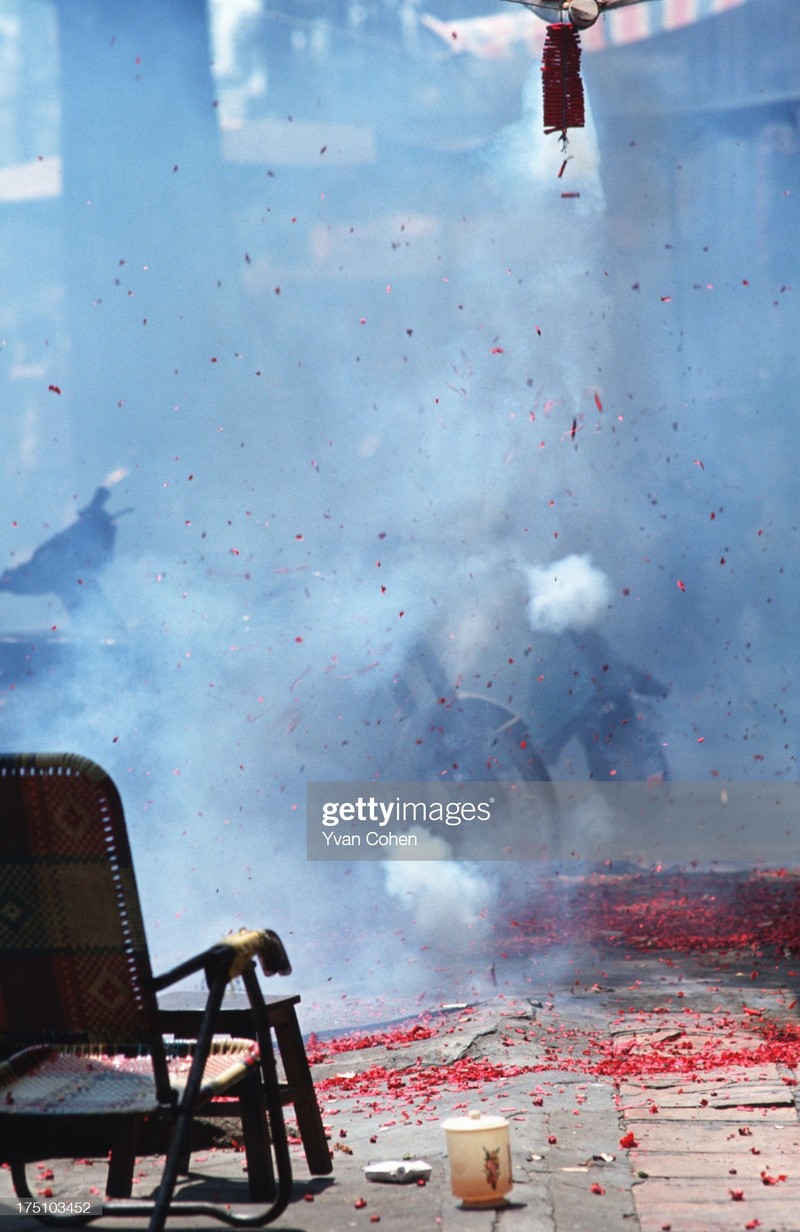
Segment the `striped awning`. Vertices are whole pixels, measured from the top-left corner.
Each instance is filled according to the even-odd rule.
[[[622,45],[642,40],[686,26],[739,6],[749,0],[648,0],[641,2],[626,0],[616,4],[611,0],[600,19],[590,28],[582,33],[581,39],[584,50],[588,53],[617,45]]]
[[[560,0],[548,0],[539,4],[528,3],[524,0],[512,0],[507,11],[479,17],[444,21],[426,13],[420,14],[420,23],[441,39],[453,55],[467,54],[486,59],[501,59],[511,54],[511,49],[518,44],[526,44],[532,53],[543,48],[546,25],[561,8]],[[581,44],[584,51],[590,53],[643,40],[684,27],[746,4],[749,0],[608,0],[602,7],[602,15],[592,26],[581,31]],[[538,21],[530,19],[535,14],[544,20]]]

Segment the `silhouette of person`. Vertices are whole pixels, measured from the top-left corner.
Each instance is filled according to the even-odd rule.
[[[72,617],[84,617],[90,612],[115,615],[98,581],[98,576],[112,559],[116,535],[116,519],[130,510],[110,514],[105,507],[112,491],[102,484],[96,490],[90,503],[79,511],[75,521],[39,546],[28,561],[6,570],[0,577],[0,592],[27,595],[56,594]]]
[[[669,778],[668,761],[647,698],[665,697],[669,688],[656,678],[615,655],[604,638],[593,631],[581,630],[568,633],[589,664],[592,692],[572,717],[543,742],[541,752],[547,764],[553,766],[570,740],[575,739],[583,750],[590,778],[600,781],[640,781]]]

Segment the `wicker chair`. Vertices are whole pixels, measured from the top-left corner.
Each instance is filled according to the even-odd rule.
[[[287,974],[292,970],[280,939],[270,931],[236,933],[158,978],[152,975],[120,797],[110,777],[93,762],[75,755],[0,755],[0,1055],[8,1058],[0,1064],[0,1159],[9,1163],[17,1198],[31,1200],[24,1164],[42,1158],[42,1139],[47,1137],[46,1157],[76,1157],[83,1137],[106,1141],[110,1152],[105,1201],[86,1218],[47,1216],[41,1222],[81,1223],[111,1214],[149,1218],[150,1232],[161,1232],[168,1214],[207,1216],[233,1225],[260,1226],[280,1216],[291,1196],[292,1173],[268,1019],[253,961],[257,956],[266,975]],[[216,1096],[228,1091],[237,1096],[246,1154],[250,1200],[261,1206],[241,1212],[220,1203],[173,1200],[178,1174],[185,1169],[193,1116]],[[156,997],[159,991],[199,971],[205,974],[209,991],[196,1040],[177,1046],[164,1042]],[[153,1199],[131,1200],[137,1132],[143,1119],[163,1118],[173,1130],[159,1187]],[[228,983],[239,975],[244,983],[254,1020],[250,1040],[214,1039],[215,1023]]]

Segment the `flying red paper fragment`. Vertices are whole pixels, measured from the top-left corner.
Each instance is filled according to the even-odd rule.
[[[491,347],[491,354],[503,354],[505,349],[501,347]]]
[[[48,390],[57,394],[60,395],[62,391],[60,387],[54,384],[50,384],[48,387]]]
[[[595,404],[599,412],[603,413],[603,405],[599,395],[595,390],[594,397]]]
[[[679,578],[676,583],[678,589],[682,592],[686,592],[686,587],[684,582]]]

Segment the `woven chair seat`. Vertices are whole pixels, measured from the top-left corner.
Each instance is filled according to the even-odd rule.
[[[285,1094],[300,1107],[299,1119],[326,1145],[311,1077],[295,1018],[297,1040],[284,1019],[275,1019],[275,1039],[284,1040],[293,1078],[281,1084],[276,1067],[271,1024],[254,963],[257,958],[265,975],[288,975],[292,968],[280,937],[270,929],[240,929],[156,976],[152,971],[121,798],[109,775],[93,761],[71,753],[0,753],[0,1058],[0,1121],[0,1159],[8,1166],[17,1199],[37,1206],[25,1169],[46,1151],[81,1152],[83,1143],[98,1144],[109,1160],[102,1216],[148,1218],[148,1232],[163,1232],[168,1214],[204,1217],[233,1226],[260,1227],[279,1218],[292,1197],[292,1165],[283,1112]],[[190,1161],[192,1120],[204,1110],[214,1116],[213,1099],[231,1091],[223,1112],[235,1114],[241,1123],[250,1203],[247,1214],[232,1212],[228,1202],[175,1198],[178,1177]],[[153,1118],[171,1131],[158,1190],[153,1197],[133,1196],[137,1139],[144,1120]],[[163,1021],[157,994],[202,974],[208,990],[184,1040],[184,1028],[169,1030]],[[232,980],[241,979],[247,999],[246,1040],[226,1037],[219,1016]],[[66,1215],[67,1224],[90,1222],[96,1214]],[[61,1222],[61,1216],[30,1212],[43,1223]],[[322,1171],[331,1171],[326,1149]]]
[[[151,1058],[147,1055],[128,1056],[83,1046],[53,1048],[40,1044],[22,1051],[0,1065],[0,1101],[6,1114],[25,1116],[34,1115],[92,1116],[117,1113],[151,1115],[158,1111]],[[204,1069],[199,1102],[206,1102],[237,1084],[248,1071],[258,1064],[258,1051],[252,1040],[226,1039],[213,1042]],[[171,1086],[180,1100],[193,1058],[191,1043],[168,1046],[167,1062]]]

